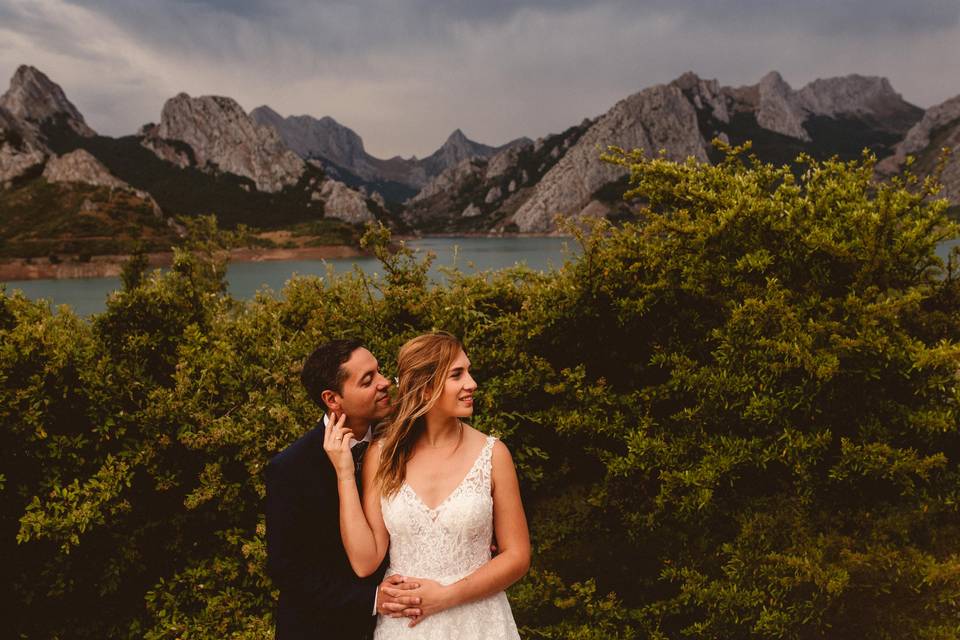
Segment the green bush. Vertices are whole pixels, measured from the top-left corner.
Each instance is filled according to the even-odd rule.
[[[375,228],[364,239],[384,263],[382,280],[360,274],[292,279],[277,300],[266,293],[243,305],[224,296],[224,265],[214,224],[198,226],[168,273],[129,271],[128,284],[90,324],[17,296],[0,296],[0,493],[8,620],[13,637],[270,638],[275,592],[264,572],[263,468],[266,461],[311,426],[318,415],[297,382],[300,362],[319,341],[350,335],[363,339],[390,372],[398,346],[415,334],[440,327],[463,337],[479,381],[475,426],[503,437],[518,463],[534,548],[533,569],[509,594],[523,635],[530,638],[953,638],[960,635],[958,368],[960,364],[960,296],[955,263],[944,269],[934,247],[957,233],[943,202],[927,198],[935,186],[906,177],[878,186],[871,181],[872,162],[805,161],[803,174],[750,161],[736,148],[720,164],[676,163],[614,150],[607,158],[630,169],[631,197],[647,203],[638,222],[575,231],[583,249],[554,274],[519,268],[472,276],[452,272],[443,286],[428,281],[429,260],[387,251],[389,233]]]

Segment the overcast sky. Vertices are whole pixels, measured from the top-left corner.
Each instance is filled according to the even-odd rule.
[[[492,0],[351,0],[339,3],[320,0],[91,0],[0,0],[0,83],[22,63],[36,66],[61,85],[92,127],[107,135],[130,134],[145,122],[158,120],[164,100],[183,90],[192,95],[218,94],[236,98],[247,111],[265,103],[284,115],[330,115],[362,136],[368,151],[382,157],[430,154],[459,126],[471,139],[496,146],[523,134],[532,138],[558,131],[608,110],[617,100],[653,84],[668,82],[688,69],[726,85],[752,84],[774,68],[796,89],[815,78],[855,73],[886,76],[906,99],[925,108],[960,93],[960,0],[652,0],[648,1]]]

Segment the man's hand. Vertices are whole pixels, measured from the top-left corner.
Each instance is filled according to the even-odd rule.
[[[405,577],[395,574],[385,578],[378,588],[376,613],[390,617],[406,617],[413,618],[422,614],[421,610],[416,606],[420,604],[420,598],[404,593],[420,586],[419,582],[408,581]]]

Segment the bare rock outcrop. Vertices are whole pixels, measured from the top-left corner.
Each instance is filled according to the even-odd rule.
[[[304,161],[286,147],[272,128],[261,126],[254,122],[236,101],[228,97],[214,96],[191,97],[183,92],[167,101],[163,108],[160,122],[144,139],[143,144],[164,159],[176,158],[176,153],[171,151],[170,140],[187,143],[193,153],[193,160],[201,169],[214,171],[218,170],[250,178],[259,191],[276,192],[297,183],[305,169]]]
[[[497,148],[472,141],[459,129],[455,129],[439,149],[429,156],[421,161],[429,175],[437,175],[449,168],[458,165],[464,161],[474,158],[490,158],[498,152]]]
[[[669,158],[680,160],[690,157],[707,162],[706,144],[698,129],[696,112],[679,87],[672,85],[656,85],[622,100],[597,120],[544,176],[535,186],[533,194],[515,213],[512,220],[520,232],[549,232],[555,230],[553,217],[558,214],[571,215],[580,212],[592,199],[597,190],[625,174],[621,167],[604,163],[599,159],[600,151],[611,145],[628,149],[641,148],[651,155],[664,148]]]
[[[927,109],[924,115],[907,133],[904,138],[896,147],[893,155],[885,159],[877,167],[886,169],[890,173],[895,172],[903,163],[908,155],[915,155],[923,151],[930,146],[935,132],[940,132],[952,125],[960,124],[960,94],[940,104]]]
[[[535,145],[528,139],[523,139],[520,143],[514,144],[508,146],[497,153],[490,158],[487,167],[485,178],[489,180],[507,174],[512,168],[516,166],[521,153]]]
[[[250,116],[259,124],[274,128],[289,148],[303,158],[322,157],[342,167],[353,170],[360,164],[364,163],[366,154],[362,140],[358,134],[328,116],[317,119],[307,115],[284,117],[265,105],[251,111]]]
[[[317,118],[306,115],[284,117],[265,105],[252,110],[250,115],[255,121],[276,131],[287,146],[304,159],[320,159],[328,165],[323,168],[329,169],[329,164],[347,171],[364,180],[373,182],[386,180],[403,184],[416,188],[422,187],[430,179],[420,161],[413,158],[394,157],[389,159],[376,158],[365,151],[362,139],[357,133],[328,116]]]
[[[447,193],[461,189],[463,184],[468,180],[476,180],[485,173],[488,164],[481,159],[474,157],[469,157],[446,169],[433,179],[415,196],[411,199],[411,203],[417,203],[431,198],[443,193]]]
[[[900,95],[892,87],[886,78],[851,74],[846,76],[814,80],[796,92],[796,101],[807,114],[833,117],[848,116],[870,117],[879,122],[896,120],[905,109],[906,104]]]
[[[944,147],[953,149],[940,177],[943,188],[942,195],[947,198],[955,205],[960,204],[960,94],[940,104],[928,109],[921,120],[912,127],[895,149],[893,154],[877,164],[877,173],[882,176],[889,176],[899,172],[908,156],[915,156],[918,161],[914,170],[922,174],[933,169]]]
[[[42,175],[48,182],[71,183],[82,183],[113,188],[129,188],[128,184],[111,174],[105,166],[86,150],[78,149],[61,156],[52,157],[47,163]]]
[[[670,83],[680,88],[697,110],[708,109],[714,119],[724,123],[729,123],[730,117],[728,109],[728,98],[720,86],[717,79],[703,79],[692,72],[686,72]]]
[[[921,110],[907,102],[894,90],[886,78],[853,74],[845,76],[814,80],[799,90],[793,90],[777,71],[770,71],[757,85],[734,88],[724,88],[720,90],[727,97],[728,109],[734,112],[753,112],[760,127],[806,142],[812,142],[806,123],[813,117],[850,118],[866,121],[881,129],[902,134],[920,117]]]
[[[341,182],[329,179],[324,181],[318,194],[324,201],[324,216],[337,218],[349,223],[357,224],[375,220],[375,217],[367,205],[364,195]]]
[[[795,93],[778,72],[772,71],[763,77],[757,86],[758,100],[756,116],[757,122],[763,128],[806,141],[810,141],[810,137],[803,125],[806,115]]]
[[[52,81],[43,73],[32,66],[22,65],[16,71],[11,79],[9,89],[0,98],[0,107],[4,108],[21,121],[37,127],[50,122],[67,126],[77,134],[87,137],[96,135],[95,131],[88,126],[79,110],[68,100],[61,87]]]
[[[36,138],[33,131],[7,110],[0,106],[0,186],[6,185],[11,181],[26,174],[36,167],[40,166],[45,161],[48,150]]]

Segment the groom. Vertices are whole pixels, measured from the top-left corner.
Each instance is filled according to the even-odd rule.
[[[371,637],[377,614],[418,616],[418,599],[402,595],[402,591],[417,586],[394,575],[382,581],[385,565],[368,578],[357,578],[349,564],[339,531],[339,503],[336,474],[323,449],[325,419],[271,460],[266,467],[266,507],[267,570],[280,592],[276,626],[276,640],[363,639]],[[359,341],[335,339],[320,346],[307,358],[300,376],[310,398],[329,414],[345,414],[356,441],[351,449],[358,466],[373,435],[373,426],[385,418],[390,411],[389,382],[379,371],[377,360]]]

